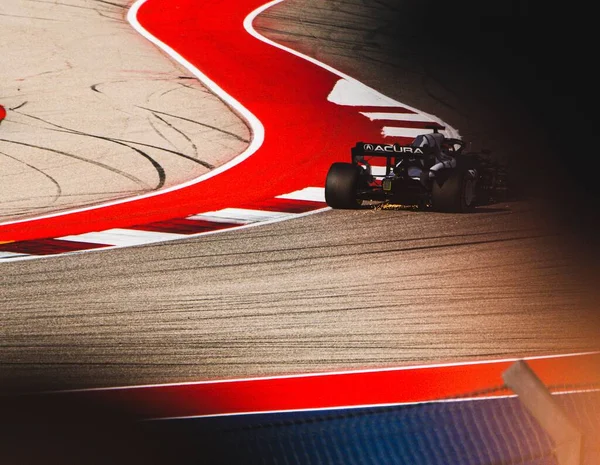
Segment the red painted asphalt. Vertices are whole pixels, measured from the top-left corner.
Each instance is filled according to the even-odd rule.
[[[381,122],[373,122],[358,112],[368,108],[341,106],[326,100],[340,77],[308,61],[267,44],[250,35],[243,27],[243,21],[252,11],[263,4],[265,0],[223,0],[207,2],[192,0],[149,0],[139,9],[138,21],[153,35],[171,47],[199,69],[258,118],[265,127],[265,142],[251,157],[221,174],[189,187],[161,195],[91,210],[12,224],[0,225],[0,242],[56,237],[180,218],[200,212],[220,209],[263,200],[310,186],[323,186],[328,167],[335,161],[349,160],[349,148],[357,142],[357,134],[363,140],[381,140]],[[396,108],[396,112],[411,113],[410,109]]]
[[[325,409],[338,407],[419,402],[465,397],[483,397],[513,394],[505,389],[483,392],[503,385],[502,374],[514,361],[498,361],[476,362],[471,364],[441,365],[377,371],[351,372],[344,373],[196,383],[69,392],[58,395],[79,396],[89,400],[105,401],[112,405],[119,406],[143,418],[161,418],[307,409]],[[526,361],[543,383],[554,391],[563,390],[569,386],[573,389],[600,385],[600,353],[532,359]]]

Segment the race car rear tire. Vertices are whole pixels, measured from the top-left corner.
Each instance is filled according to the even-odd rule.
[[[434,181],[432,192],[432,206],[434,210],[442,212],[455,212],[462,213],[474,211],[476,199],[475,195],[476,191],[476,178],[472,171],[462,168],[456,168],[444,183],[440,185]]]
[[[362,200],[357,199],[357,192],[361,179],[361,168],[352,164],[339,162],[332,164],[327,174],[325,186],[325,199],[328,206],[337,209],[350,209],[357,208],[362,204]]]

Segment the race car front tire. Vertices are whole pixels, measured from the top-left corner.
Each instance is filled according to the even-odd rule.
[[[335,209],[350,209],[357,208],[362,204],[362,200],[357,199],[357,192],[361,178],[361,168],[353,164],[340,162],[332,164],[327,174],[325,186],[325,198],[327,205]]]
[[[434,210],[442,212],[451,212],[464,213],[473,211],[475,207],[476,177],[472,171],[464,168],[456,168],[445,181],[441,185],[434,181],[432,189],[432,206]]]

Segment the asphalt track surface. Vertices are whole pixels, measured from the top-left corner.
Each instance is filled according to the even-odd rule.
[[[412,363],[584,351],[598,348],[598,324],[593,312],[598,296],[590,290],[595,278],[564,244],[571,239],[530,201],[499,203],[472,215],[454,215],[397,210],[332,211],[272,225],[170,243],[2,265],[2,347],[0,364],[4,389],[21,386],[54,388],[140,384],[403,365]],[[491,102],[473,98],[471,117],[460,120],[440,94],[460,79],[447,73],[414,72],[417,54],[388,52],[385,33],[378,38],[378,26],[365,27],[363,17],[371,13],[374,26],[387,14],[384,7],[367,9],[359,2],[328,2],[329,9],[300,7],[290,0],[263,16],[262,30],[278,40],[285,40],[393,97],[444,118],[478,143],[496,133],[488,121],[498,122],[498,112],[482,112]],[[365,67],[366,55],[378,63],[394,62],[390,69]],[[492,95],[493,102],[505,104],[504,95]],[[452,97],[462,102],[459,88]]]

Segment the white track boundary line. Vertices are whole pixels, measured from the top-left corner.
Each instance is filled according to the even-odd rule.
[[[211,418],[272,414],[295,413],[324,412],[344,410],[355,410],[375,408],[399,407],[428,404],[432,404],[455,403],[477,401],[486,401],[518,397],[513,394],[511,395],[503,395],[483,397],[460,398],[452,399],[440,399],[424,401],[401,402],[395,403],[367,404],[326,407],[321,408],[317,407],[313,408],[272,410],[235,412],[230,413],[166,417],[150,418],[144,421],[157,421],[188,420],[204,418]]]
[[[316,377],[341,376],[359,374],[379,373],[414,370],[433,369],[451,367],[515,362],[521,360],[528,361],[575,357],[600,354],[600,351],[592,351],[588,352],[584,352],[523,357],[455,362],[427,364],[411,365],[396,367],[376,368],[356,370],[323,372],[259,377],[207,380],[203,381],[140,385],[134,386],[124,386],[101,388],[91,388],[60,391],[53,391],[57,393],[126,390],[165,387],[190,386],[199,385],[265,381]]]
[[[421,369],[430,369],[459,366],[466,366],[513,362],[520,360],[526,361],[565,358],[600,354],[600,352],[580,352],[582,353],[559,354],[539,356],[459,362],[453,362],[437,364],[394,367],[388,368],[301,374],[261,377],[190,382],[102,388],[94,388],[47,392],[47,394],[53,394],[104,391],[141,389],[153,388],[219,384],[305,378],[329,376],[375,373]],[[292,413],[330,411],[356,409],[393,407],[439,403],[454,403],[476,401],[486,401],[518,397],[515,393],[502,395],[481,397],[471,397],[390,403],[366,404],[312,408],[233,412],[218,414],[197,415],[149,418],[143,421],[154,421],[179,420],[265,414],[276,413]],[[580,390],[569,390],[556,392],[552,395],[562,395],[593,392],[598,392],[600,389],[584,389]]]
[[[239,416],[292,413],[327,412],[331,412],[343,410],[355,410],[414,406],[428,404],[453,404],[466,402],[489,401],[504,399],[518,398],[517,394],[500,395],[481,397],[469,397],[449,399],[440,399],[419,401],[373,404],[365,404],[327,407],[319,408],[288,409],[274,410],[234,412],[230,413],[166,417],[149,418],[143,421],[162,421],[185,420]],[[586,389],[584,390],[576,390],[555,392],[551,393],[554,396],[600,392],[600,389]]]

